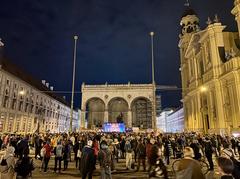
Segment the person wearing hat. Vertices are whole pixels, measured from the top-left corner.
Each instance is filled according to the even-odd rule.
[[[111,172],[111,167],[112,163],[111,156],[112,155],[110,150],[109,149],[108,145],[106,141],[102,141],[100,145],[100,150],[98,155],[98,159],[100,164],[101,175],[101,179],[112,179]]]
[[[96,159],[94,153],[94,149],[92,148],[93,146],[93,142],[92,140],[88,140],[87,143],[86,147],[85,145],[82,151],[81,168],[82,179],[86,179],[88,175],[88,179],[91,179],[92,177],[93,172],[95,169]]]

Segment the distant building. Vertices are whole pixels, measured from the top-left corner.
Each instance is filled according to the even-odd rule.
[[[31,77],[14,65],[9,62],[6,58],[0,57],[0,133],[6,132],[11,133],[15,132],[20,133],[32,133],[37,131],[42,132],[68,132],[70,123],[70,108],[68,103],[62,97],[58,96],[53,93],[53,87],[50,87],[48,83],[44,79],[41,84],[41,82],[36,80]],[[73,118],[73,129],[79,129],[79,116],[78,111],[74,111]]]
[[[170,108],[167,108],[163,110],[162,111],[158,117],[157,115],[157,122],[156,120],[157,129],[163,132],[167,132],[167,117],[172,113],[173,113],[174,110]]]
[[[200,131],[204,133],[230,133],[235,130],[239,130],[240,126],[240,72],[240,45],[239,41],[240,25],[240,0],[235,0],[232,12],[238,25],[238,32],[229,32],[225,30],[226,26],[222,24],[216,15],[211,21],[210,17],[207,22],[207,27],[201,30],[199,24],[199,19],[194,10],[187,6],[180,23],[182,30],[180,36],[179,48],[180,50],[182,86],[183,90],[182,94],[185,120],[185,128],[192,131]]]
[[[184,130],[184,113],[183,108],[179,108],[181,109],[178,109],[171,113],[166,117],[166,132],[175,133],[179,132],[183,132]]]
[[[144,129],[155,128],[156,116],[156,107],[154,110],[154,106],[155,86],[152,84],[130,84],[132,83],[124,84],[106,84],[100,85],[90,85],[82,84],[82,93],[81,122],[82,126],[86,126],[88,128],[102,127],[105,122],[112,122],[123,121],[127,127],[138,127]]]
[[[156,116],[159,116],[161,114],[162,110],[161,96],[162,95],[156,95]]]

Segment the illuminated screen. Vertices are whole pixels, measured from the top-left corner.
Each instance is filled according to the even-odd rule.
[[[105,123],[104,126],[104,132],[125,132],[125,124],[123,123]]]

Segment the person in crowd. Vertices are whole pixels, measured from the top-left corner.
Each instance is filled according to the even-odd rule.
[[[221,175],[221,179],[234,179],[233,175],[232,174],[234,169],[234,165],[231,159],[224,157],[218,157],[217,160],[218,169],[219,169]],[[236,176],[239,178],[240,176]]]
[[[214,170],[214,166],[212,157],[213,151],[212,143],[211,142],[208,136],[207,138],[206,136],[205,141],[205,147],[204,145],[205,151],[205,155],[208,161],[210,167],[209,170]]]
[[[98,155],[98,159],[100,164],[101,178],[102,179],[112,179],[111,170],[111,162],[112,164],[111,158],[112,160],[111,155],[112,155],[110,150],[109,149],[106,141],[102,141],[100,145],[100,151]]]
[[[237,140],[237,147],[239,158],[240,161],[240,137],[238,137]]]
[[[17,173],[16,175],[16,179],[30,179],[32,176],[32,172],[35,168],[34,166],[33,159],[32,159],[27,155],[29,155],[29,151],[27,148],[23,153],[23,157],[21,158],[16,162],[15,171]]]
[[[121,157],[122,158],[124,159],[125,157],[125,146],[126,140],[125,142],[125,137],[122,136],[120,143]]]
[[[205,178],[202,172],[201,167],[198,161],[197,161],[193,159],[194,155],[193,149],[190,147],[185,147],[184,152],[184,158],[179,161],[181,162],[179,162],[176,175],[179,176],[181,176],[181,178],[192,179],[205,179]]]
[[[55,160],[54,171],[55,172],[57,172],[58,169],[59,173],[61,173],[61,164],[63,156],[63,144],[62,146],[61,141],[58,141],[57,145],[54,149]]]
[[[49,160],[50,160],[52,147],[50,146],[50,142],[48,139],[46,143],[43,147],[43,148],[45,151],[43,155],[44,169],[45,174],[47,171]]]
[[[152,162],[156,162],[155,163],[149,173],[149,178],[153,177],[157,178],[161,178],[168,179],[168,173],[167,168],[164,163],[161,157],[162,156],[161,149],[156,145],[155,144],[152,148]]]
[[[17,149],[19,156],[19,158],[22,158],[23,154],[23,150],[24,151],[29,148],[29,138],[30,137],[26,136],[22,139],[18,141],[20,142],[17,143]]]
[[[117,138],[115,138],[112,144],[114,149],[113,154],[113,156],[117,163],[118,163],[120,154],[120,146],[119,142]]]
[[[8,146],[6,150],[4,155],[1,157],[0,168],[0,172],[1,176],[0,178],[5,179],[14,179],[14,170],[15,166],[14,151],[15,151],[14,147],[10,146]]]
[[[130,139],[127,139],[126,141],[124,150],[126,151],[126,169],[129,170],[131,169],[132,161],[132,153],[133,151],[131,146]]]
[[[148,166],[148,171],[152,170],[151,169],[151,165],[152,167],[151,162],[151,156],[152,148],[155,143],[155,141],[152,137],[151,139],[147,141],[146,150],[146,154],[149,167]]]
[[[92,175],[94,170],[95,170],[96,160],[93,147],[93,142],[92,140],[88,140],[86,147],[85,145],[82,151],[81,168],[82,179],[86,179],[88,176],[88,179],[92,179]]]
[[[197,140],[193,140],[193,141],[190,145],[191,149],[192,148],[194,152],[194,159],[196,160],[200,160],[202,156],[201,155],[200,150],[200,146]]]
[[[75,142],[74,148],[73,148],[75,156],[75,160],[76,164],[75,162],[76,166],[75,164],[76,168],[78,168],[80,171],[80,166],[81,160],[82,150],[84,146],[84,142],[82,138],[83,137],[79,138],[79,141]]]
[[[168,166],[170,163],[171,149],[171,144],[169,139],[167,137],[164,144],[164,150],[165,162]]]
[[[134,137],[133,137],[130,143],[131,143],[132,148],[134,153],[134,159],[136,163],[137,161],[137,154],[136,150],[138,143],[137,144],[137,139]]]
[[[145,162],[146,158],[146,147],[144,143],[143,144],[143,139],[140,139],[136,149],[137,156],[138,160],[137,171],[139,171],[141,162],[143,166],[143,170],[146,171],[146,166]]]
[[[64,167],[63,171],[65,171],[68,167],[68,162],[70,161],[70,157],[71,153],[69,141],[67,140],[66,140],[64,145],[63,148],[63,157]]]
[[[230,140],[232,148],[232,151],[233,149],[235,156],[237,154],[236,151],[236,144],[237,144],[236,140],[234,136],[232,136],[231,140]]]

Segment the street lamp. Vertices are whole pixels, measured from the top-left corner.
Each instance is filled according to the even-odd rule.
[[[208,89],[206,86],[202,86],[200,89],[201,93],[205,93]]]
[[[153,124],[152,127],[152,128],[156,129],[156,91],[155,76],[154,61],[154,43],[153,39],[154,35],[154,32],[150,32],[149,34],[151,38],[151,49],[152,65],[152,77],[153,93],[153,110],[152,108],[153,112],[152,112],[153,114],[152,119],[154,120],[152,124]]]
[[[20,90],[22,91],[19,91],[19,95],[24,96],[25,95],[25,91],[24,90]]]
[[[73,65],[73,69],[72,84],[72,91],[71,102],[71,106],[70,119],[70,123],[69,132],[72,132],[72,128],[73,116],[73,110],[74,96],[75,80],[75,73],[76,59],[77,43],[78,37],[76,34],[74,37],[74,54]]]

